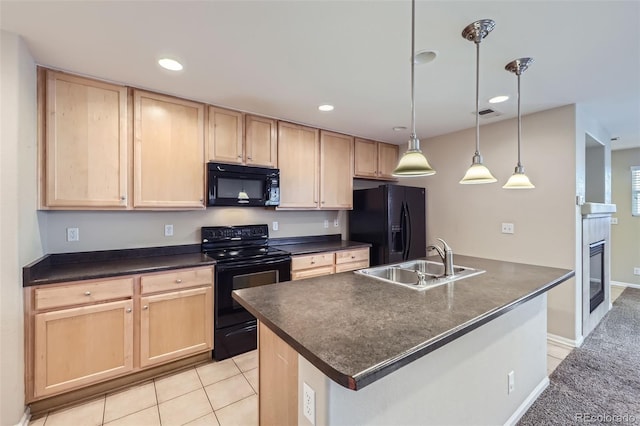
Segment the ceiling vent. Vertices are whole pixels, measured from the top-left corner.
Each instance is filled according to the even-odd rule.
[[[485,108],[487,109],[480,110],[478,114],[479,116],[483,118],[487,118],[496,117],[502,115],[502,113],[496,110],[489,108]]]

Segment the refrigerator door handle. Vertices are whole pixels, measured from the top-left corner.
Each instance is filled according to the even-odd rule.
[[[404,256],[406,245],[406,238],[405,231],[406,227],[405,218],[404,207],[404,203],[401,204],[400,219],[400,237],[401,243],[400,247],[402,255],[403,260],[404,260]]]
[[[408,206],[405,202],[405,210],[406,220],[405,220],[407,231],[407,235],[405,261],[408,257],[411,249],[412,231],[411,217],[410,212],[408,208]]]

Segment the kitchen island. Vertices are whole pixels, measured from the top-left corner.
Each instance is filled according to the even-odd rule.
[[[311,424],[301,409],[305,382],[315,391],[314,424],[502,424],[513,420],[546,387],[546,291],[573,276],[574,271],[461,256],[456,256],[455,263],[487,272],[424,291],[418,291],[350,272],[236,291],[234,297],[260,320],[260,423]],[[512,389],[508,390],[508,375],[515,377]]]

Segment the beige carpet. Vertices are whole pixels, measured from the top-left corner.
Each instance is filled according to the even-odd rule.
[[[627,288],[614,303],[612,309],[595,329],[585,340],[582,346],[572,351],[555,370],[550,377],[550,384],[517,424],[525,426],[587,424],[593,425],[606,424],[640,424],[640,289]]]

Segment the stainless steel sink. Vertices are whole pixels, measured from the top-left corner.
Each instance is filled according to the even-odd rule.
[[[394,284],[401,285],[418,290],[423,290],[431,288],[483,273],[486,271],[462,266],[454,265],[453,274],[448,276],[444,275],[444,265],[439,262],[424,260],[414,260],[406,262],[362,269],[353,272]]]

